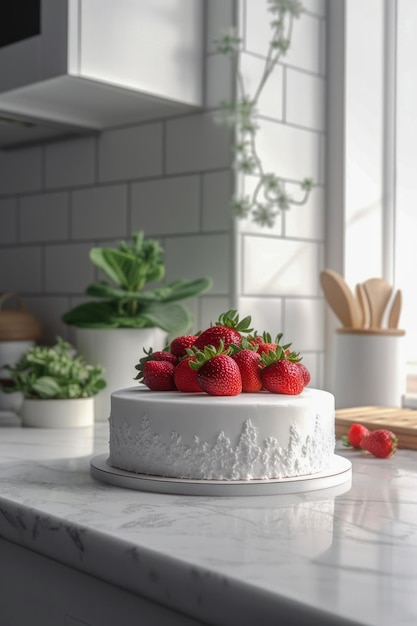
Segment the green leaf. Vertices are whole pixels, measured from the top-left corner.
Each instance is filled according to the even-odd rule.
[[[191,328],[193,321],[193,317],[187,309],[182,304],[176,303],[167,304],[163,303],[153,303],[146,306],[146,310],[142,311],[142,315],[148,322],[150,327],[158,327],[167,332],[169,336],[168,341],[177,336],[185,334]]]
[[[120,240],[118,249],[97,247],[90,251],[90,260],[117,285],[128,291],[141,291],[146,283],[152,281],[161,281],[165,274],[165,267],[162,260],[163,250],[157,240],[146,239],[142,231],[133,233],[131,244]]]
[[[116,317],[117,311],[114,305],[113,305],[108,302],[88,302],[80,305],[68,312],[64,314],[62,318],[65,323],[81,327],[104,327],[113,328],[117,327]]]
[[[39,378],[33,383],[32,387],[34,392],[41,398],[53,398],[59,396],[61,392],[61,388],[59,384],[56,380],[48,376],[44,376]]]
[[[159,300],[166,294],[167,290],[166,286],[150,291],[142,291],[140,292],[124,290],[119,288],[113,287],[107,283],[103,282],[95,283],[89,286],[86,291],[87,295],[99,298],[105,298],[113,300],[126,301],[131,300],[149,302]]]
[[[126,278],[129,271],[130,263],[130,258],[129,254],[115,249],[97,247],[90,250],[90,258],[94,265],[102,271],[116,284],[126,286]]]
[[[179,280],[169,284],[153,290],[138,292],[123,290],[115,288],[105,282],[95,283],[89,286],[86,293],[91,296],[112,299],[135,300],[139,302],[148,303],[155,301],[168,303],[186,299],[197,296],[206,291],[212,286],[212,280],[207,277],[188,281],[186,280]]]
[[[114,319],[117,328],[144,328],[153,326],[148,322],[146,318],[141,315],[131,316],[127,316],[129,315],[124,316],[120,315]],[[98,327],[97,325],[93,327]]]
[[[63,316],[64,322],[78,327],[91,328],[134,328],[157,327],[173,335],[184,334],[191,327],[193,319],[189,312],[183,305],[169,302],[156,302],[142,303],[140,311],[137,315],[133,316],[118,314],[115,306],[107,302],[86,303],[78,306]]]
[[[130,294],[138,295],[136,292],[132,292],[112,286],[102,280],[101,282],[91,284],[86,290],[86,294],[95,297],[99,298],[116,299],[124,299],[132,296]]]
[[[212,284],[212,278],[207,277],[197,279],[188,281],[186,280],[179,280],[169,284],[165,288],[163,295],[161,293],[160,302],[174,302],[197,296],[211,288]]]

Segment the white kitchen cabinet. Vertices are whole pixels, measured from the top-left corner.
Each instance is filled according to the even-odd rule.
[[[156,119],[202,107],[203,0],[32,0],[40,2],[40,33],[0,46],[0,117],[24,121],[28,124],[9,124],[8,130],[0,131],[0,147],[23,142],[30,134],[31,125],[54,124],[76,128],[97,130],[144,120]]]

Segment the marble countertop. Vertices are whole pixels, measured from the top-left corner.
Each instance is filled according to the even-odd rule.
[[[351,459],[353,466],[352,484],[306,493],[244,497],[211,497],[168,495],[124,489],[95,481],[89,474],[90,458],[108,451],[108,423],[98,423],[95,427],[72,430],[49,430],[2,426],[0,430],[0,536],[201,620],[220,625],[276,624],[277,615],[286,623],[315,625],[360,624],[368,626],[416,625],[417,618],[417,452],[401,450],[391,459],[380,460],[363,453],[338,446],[337,453]]]

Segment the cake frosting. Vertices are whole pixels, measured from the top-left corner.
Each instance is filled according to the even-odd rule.
[[[110,451],[109,464],[118,469],[144,474],[182,479],[221,480],[277,479],[309,475],[325,471],[330,465],[335,445],[335,407],[334,396],[328,392],[309,388],[294,396],[264,392],[239,394],[235,396],[209,396],[205,393],[157,392],[140,386],[113,392],[111,397],[110,430]]]

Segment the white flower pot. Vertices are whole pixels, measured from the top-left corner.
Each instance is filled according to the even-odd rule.
[[[94,424],[94,397],[87,398],[65,399],[24,399],[19,414],[22,420],[22,426],[41,428],[73,428],[90,426]]]
[[[105,368],[104,378],[107,384],[106,388],[99,392],[95,397],[95,420],[107,420],[110,414],[110,398],[113,391],[133,386],[139,384],[134,379],[137,374],[135,366],[145,354],[143,350],[152,347],[154,351],[164,349],[167,333],[159,328],[135,329],[94,329],[76,328],[76,347],[79,353],[91,364],[99,364]]]

